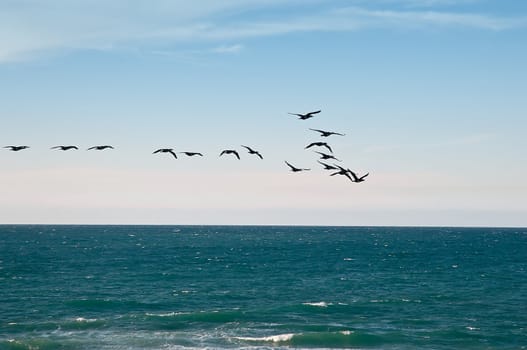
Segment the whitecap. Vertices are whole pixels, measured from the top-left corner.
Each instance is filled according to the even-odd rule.
[[[235,339],[247,341],[252,341],[256,342],[260,341],[267,342],[271,342],[276,343],[290,341],[294,336],[299,334],[291,333],[288,333],[284,334],[274,335],[263,337],[234,337]]]
[[[332,305],[332,303],[328,303],[324,301],[319,301],[321,302],[307,302],[303,303],[303,305],[307,305],[317,307],[329,307],[327,306]]]
[[[96,319],[88,319],[81,317],[79,317],[74,320],[77,322],[95,322],[98,320]]]
[[[181,312],[170,312],[166,313],[158,313],[160,314],[152,313],[146,313],[146,316],[155,317],[172,317],[180,315],[188,314],[189,313]]]

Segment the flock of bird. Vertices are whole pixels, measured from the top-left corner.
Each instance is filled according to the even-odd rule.
[[[322,165],[324,170],[334,171],[329,176],[341,175],[347,177],[351,182],[358,183],[363,182],[370,173],[360,176],[349,168],[345,168],[337,164],[328,164],[321,161],[321,160],[342,162],[333,155],[333,150],[330,145],[326,142],[317,141],[305,146],[305,150],[314,147],[324,147],[332,154],[316,151],[314,152],[321,156],[317,162]],[[189,157],[198,156],[202,157],[204,155],[199,152],[192,152],[188,151],[182,152],[177,152],[172,148],[161,148],[154,151],[153,154],[164,153],[171,154],[174,158],[178,158],[177,154],[183,154]],[[345,136],[345,134],[336,132],[310,128],[309,130],[319,133],[319,136],[327,138],[334,135],[339,136]],[[321,109],[316,111],[303,114],[299,113],[287,113],[296,116],[301,120],[306,120],[315,117],[316,114],[321,113]],[[238,151],[234,149],[224,149],[219,155],[220,157],[224,155],[232,155],[240,161],[240,155]],[[62,151],[77,150],[80,148],[73,145],[59,145],[50,148]],[[293,173],[312,170],[308,168],[300,168],[293,165],[286,160],[285,163]],[[240,145],[245,148],[250,155],[255,155],[261,159],[263,159],[262,153],[246,145]],[[94,150],[101,151],[115,148],[110,145],[97,145],[88,148],[87,150]],[[29,146],[19,146],[12,145],[3,147],[15,152],[24,150],[30,148]]]
[[[357,173],[349,169],[336,164],[329,164],[319,161],[322,160],[334,160],[339,162],[342,161],[333,155],[333,151],[331,147],[327,142],[318,142],[312,142],[304,148],[308,149],[312,147],[324,147],[332,154],[316,151],[314,153],[320,154],[320,159],[316,161],[326,170],[336,171],[330,174],[330,176],[341,175],[345,176],[352,182],[359,183],[365,181],[365,178],[370,174],[368,173],[358,177]],[[287,113],[296,116],[301,120],[306,120],[315,117],[316,114],[321,113],[321,110],[315,111],[303,114],[299,113]],[[335,132],[309,128],[313,131],[318,132],[320,137],[328,137],[334,135],[341,136],[345,136],[345,134]],[[292,172],[310,171],[310,168],[299,168],[286,161],[285,162],[290,168]]]

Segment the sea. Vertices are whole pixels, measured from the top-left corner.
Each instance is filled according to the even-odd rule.
[[[371,227],[242,226],[123,226],[1,225],[0,230],[0,349],[301,349],[527,349],[527,228]]]

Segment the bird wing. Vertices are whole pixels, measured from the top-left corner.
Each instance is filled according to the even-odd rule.
[[[177,159],[177,156],[175,152],[171,150],[167,151],[170,153]]]
[[[91,150],[96,148],[98,146],[93,146],[89,148],[86,150]]]
[[[225,151],[224,149],[220,154],[221,157],[222,155],[227,153],[226,149]]]
[[[254,152],[255,151],[251,148],[247,146],[243,145],[240,145],[245,148],[250,152]]]
[[[319,129],[310,129],[312,128],[308,129],[314,131],[321,133],[324,133],[324,131]]]
[[[55,147],[51,147],[50,149],[54,149],[61,148],[61,146],[53,146]]]
[[[159,149],[153,152],[153,154],[155,154],[163,151],[161,150],[163,149]]]
[[[304,148],[307,149],[311,147],[316,145],[316,143],[312,143],[308,145]]]
[[[350,173],[346,172],[342,174],[347,177],[349,180],[353,182],[353,180],[349,174]]]
[[[298,168],[296,168],[292,165],[286,161],[285,162],[292,170],[296,169]]]
[[[259,158],[263,160],[263,156],[258,152],[256,152],[256,154]]]
[[[302,114],[294,113],[289,113],[288,111],[288,114],[297,116],[302,117],[303,115]]]
[[[362,180],[370,174],[368,173],[367,173],[358,179]]]
[[[323,147],[324,146],[332,153],[333,153],[332,149],[327,143],[323,143]]]
[[[237,151],[232,151],[232,152],[238,159],[239,161],[240,159],[240,157]]]
[[[348,171],[351,175],[353,177],[353,181],[356,182],[357,182],[358,178],[356,174],[357,173],[355,173],[352,171],[348,169]]]
[[[309,114],[317,114],[321,112],[321,110],[317,110],[319,111],[316,111],[308,113]]]

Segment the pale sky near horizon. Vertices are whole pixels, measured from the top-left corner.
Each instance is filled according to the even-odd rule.
[[[527,226],[527,5],[525,1],[457,0],[326,0],[126,1],[0,0],[0,145],[28,145],[32,148],[18,152],[0,149],[0,223],[164,224],[417,225],[466,226]],[[316,163],[317,155],[303,147],[318,140],[329,142],[343,165],[361,173],[371,172],[366,182],[356,184],[339,175],[332,177]],[[203,152],[205,157],[172,159],[171,155],[151,153],[161,147]],[[303,122],[286,113],[322,110],[316,117]],[[347,134],[322,139],[308,128],[333,130]],[[238,148],[242,159],[217,157],[222,149]],[[263,152],[264,161],[249,155],[240,147],[243,143]],[[313,170],[297,174],[290,173],[283,160]],[[48,149],[59,144],[79,145],[80,150],[63,152]],[[85,150],[96,144],[113,144],[117,149],[101,152]]]

